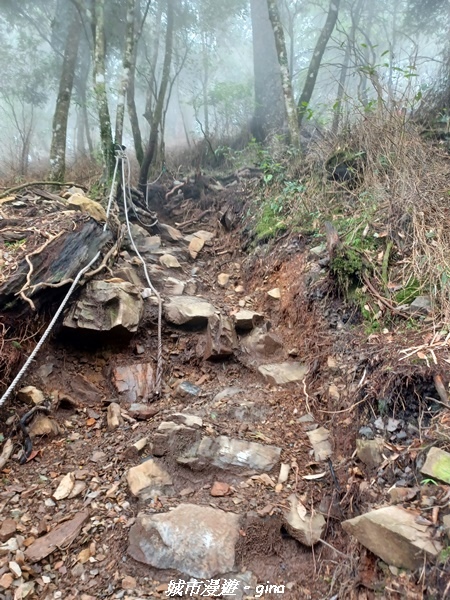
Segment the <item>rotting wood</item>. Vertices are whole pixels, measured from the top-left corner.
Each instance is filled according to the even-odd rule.
[[[45,185],[62,187],[69,186],[75,186],[85,190],[87,189],[86,186],[81,185],[74,182],[63,182],[41,181],[33,181],[35,182],[30,182],[13,187],[8,189],[0,194],[0,199],[1,199],[16,192],[26,188],[30,188],[34,186],[41,185]]]

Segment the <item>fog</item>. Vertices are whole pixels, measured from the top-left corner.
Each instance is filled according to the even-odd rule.
[[[418,114],[430,97],[429,91],[446,90],[449,11],[444,1],[324,0],[279,0],[275,3],[283,32],[283,46],[274,44],[274,21],[269,15],[270,0],[87,0],[0,0],[1,63],[0,122],[3,150],[0,160],[0,177],[6,182],[34,176],[64,178],[68,169],[83,169],[86,162],[104,168],[113,144],[123,144],[140,167],[140,182],[172,160],[188,160],[190,150],[193,163],[228,147],[239,150],[253,138],[263,145],[275,136],[292,136],[287,117],[289,113],[289,93],[304,117],[300,121],[300,140],[329,131],[336,135],[369,112],[382,108],[411,116]],[[288,65],[288,84],[281,78],[283,53]],[[336,17],[328,34],[325,26]],[[308,90],[308,77],[315,82]]]

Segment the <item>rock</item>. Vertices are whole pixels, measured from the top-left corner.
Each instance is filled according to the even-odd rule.
[[[31,562],[38,562],[50,554],[59,547],[68,547],[73,542],[80,532],[82,527],[89,518],[89,511],[86,510],[79,513],[73,518],[58,525],[52,531],[33,542],[25,551],[25,557]]]
[[[195,260],[205,244],[205,240],[201,238],[194,235],[194,236],[190,242],[188,247],[190,256]]]
[[[447,483],[450,483],[450,453],[435,447],[432,447],[429,451],[425,463],[421,469],[421,473]]]
[[[175,389],[176,396],[183,398],[191,398],[199,396],[201,389],[200,387],[188,381],[183,381],[178,383]]]
[[[22,570],[18,563],[15,561],[11,561],[8,563],[8,567],[13,575],[16,580],[22,576]]]
[[[151,363],[133,363],[129,365],[115,367],[112,373],[112,381],[118,393],[130,404],[134,404],[149,400],[153,395],[155,383],[154,380],[154,371]]]
[[[128,414],[132,417],[138,420],[147,420],[155,416],[159,411],[159,409],[149,404],[145,403],[132,403],[127,409]]]
[[[48,416],[41,413],[38,413],[34,418],[31,424],[28,429],[31,438],[45,436],[53,436],[61,434],[62,430],[56,421]]]
[[[373,429],[367,426],[364,426],[360,428],[358,433],[368,439],[373,439],[374,437]]]
[[[159,259],[160,264],[166,268],[181,268],[181,266],[177,258],[170,254],[163,254]]]
[[[377,467],[383,462],[382,451],[384,444],[383,438],[377,438],[374,440],[370,440],[356,439],[356,452],[358,459],[371,469]]]
[[[53,495],[54,500],[61,500],[67,498],[73,490],[75,483],[75,478],[74,473],[70,472],[63,477]]]
[[[280,288],[274,288],[267,292],[270,297],[274,299],[280,299],[281,297],[281,292]]]
[[[269,471],[278,463],[281,453],[281,448],[273,446],[267,445],[230,438],[226,436],[219,436],[215,438],[207,437],[203,437],[200,441],[189,448],[187,452],[178,457],[177,462],[188,465],[203,464],[209,464],[224,469],[231,469],[233,466],[242,468],[253,469],[259,471]]]
[[[326,244],[322,244],[310,249],[310,253],[317,257],[319,257],[323,256],[326,252]]]
[[[139,516],[130,531],[128,553],[131,557],[138,561],[160,569],[175,569],[192,577],[204,579],[233,571],[235,564],[235,546],[239,537],[239,515],[208,507],[186,504],[181,504],[171,512]]]
[[[215,395],[213,399],[213,403],[219,402],[225,399],[226,398],[231,398],[243,392],[244,392],[244,390],[240,388],[234,387],[228,387],[223,390]]]
[[[137,586],[137,582],[135,578],[131,576],[127,576],[122,579],[121,586],[123,590],[134,590]]]
[[[111,334],[129,336],[137,331],[143,312],[144,305],[139,289],[128,282],[110,283],[99,280],[89,281],[83,289],[77,302],[73,304],[63,322],[64,326],[69,329],[75,329],[89,331],[107,332]]]
[[[211,496],[216,497],[221,497],[226,496],[230,493],[231,489],[229,485],[228,484],[224,482],[220,482],[216,481],[217,482],[214,482],[212,487],[210,491]]]
[[[101,204],[81,194],[75,193],[69,198],[68,203],[68,209],[86,212],[92,216],[96,220],[102,222],[106,222],[106,212]]]
[[[108,406],[107,411],[107,425],[109,430],[114,430],[119,428],[123,423],[123,419],[121,415],[121,410],[119,404],[113,402]]]
[[[448,515],[443,516],[442,521],[443,527],[448,539],[450,540],[450,514],[446,514]]]
[[[343,522],[342,526],[345,531],[353,535],[363,545],[389,565],[401,568],[414,570],[422,567],[424,563],[424,554],[428,554],[434,557],[441,551],[442,547],[438,541],[432,539],[433,535],[432,527],[416,523],[417,513],[411,512],[397,506],[390,506],[375,510],[352,519]]]
[[[9,589],[13,582],[13,578],[11,574],[9,573],[4,573],[0,578],[0,589]]]
[[[224,288],[228,286],[230,279],[230,274],[224,273],[220,273],[217,278],[218,285],[221,287],[225,287]]]
[[[127,480],[130,491],[133,496],[143,499],[149,498],[155,495],[162,493],[166,494],[170,492],[173,484],[171,477],[155,460],[149,459],[137,466],[130,468],[127,474]]]
[[[122,266],[114,271],[114,277],[121,279],[126,282],[130,283],[138,288],[142,288],[143,284],[140,278],[135,269],[131,266]]]
[[[38,405],[42,404],[46,400],[42,391],[33,386],[26,386],[18,391],[17,395],[18,399],[25,402],[29,404]]]
[[[178,424],[172,421],[162,421],[159,425],[157,429],[158,433],[162,433],[167,435],[171,435],[180,431],[185,430],[190,428],[183,424]]]
[[[10,518],[7,518],[1,522],[0,529],[0,542],[3,543],[9,540],[15,533],[17,528],[17,524],[15,520]]]
[[[176,423],[181,424],[187,427],[192,428],[199,428],[203,427],[203,422],[202,418],[195,415],[188,414],[184,413],[175,413],[170,416],[171,420]]]
[[[203,230],[200,230],[196,232],[191,236],[187,236],[185,239],[188,241],[192,241],[193,238],[196,237],[201,239],[206,243],[210,242],[214,239],[215,235],[214,233]]]
[[[175,296],[167,298],[163,306],[164,316],[167,321],[176,325],[190,324],[191,325],[206,325],[209,317],[213,316],[216,312],[215,307],[204,299],[193,296]]]
[[[222,315],[219,316],[215,314],[208,318],[208,324],[206,338],[206,345],[204,355],[204,360],[209,360],[225,358],[231,356],[238,347],[237,337],[231,319]]]
[[[248,331],[252,330],[255,326],[261,325],[264,319],[263,315],[253,311],[249,310],[239,310],[234,316],[235,328],[240,331]]]
[[[399,504],[403,502],[412,500],[416,497],[419,492],[419,488],[415,487],[414,488],[398,487],[394,487],[389,490],[389,497],[392,504]]]
[[[130,227],[133,240],[138,250],[141,254],[150,253],[154,253],[160,248],[161,244],[161,238],[158,236],[151,236],[145,229],[138,225],[130,222]],[[127,233],[127,242],[126,246],[128,250],[134,250],[131,243],[128,232]]]
[[[242,348],[250,355],[263,358],[271,357],[277,354],[283,346],[281,338],[272,332],[268,332],[266,326],[255,328],[246,336],[242,339],[241,344]]]
[[[288,499],[290,503],[290,510],[283,513],[283,524],[289,534],[303,544],[307,546],[312,546],[319,541],[326,525],[325,517],[317,511],[313,514],[307,512],[306,508],[297,497],[295,494],[291,494]]]
[[[164,283],[164,294],[167,296],[181,296],[184,292],[186,284],[184,282],[172,277],[168,277]]]
[[[386,430],[391,433],[395,432],[399,427],[401,425],[401,421],[400,420],[389,417],[388,422],[386,426]]]
[[[287,463],[282,463],[280,467],[280,471],[278,479],[278,483],[283,484],[288,480],[290,469],[290,465]]]
[[[307,435],[313,447],[314,451],[315,461],[322,461],[328,459],[332,454],[332,449],[331,444],[329,440],[330,434],[328,430],[324,427],[320,427],[320,428],[307,432]]]
[[[177,242],[183,240],[183,234],[177,229],[169,225],[158,222],[158,228],[163,239],[167,241],[172,241]]]
[[[267,380],[267,382],[273,385],[281,385],[293,382],[302,381],[308,372],[308,367],[302,363],[294,362],[286,362],[284,363],[263,365],[258,368],[259,373]]]
[[[431,298],[428,296],[419,296],[408,306],[408,312],[422,314],[426,315],[432,313],[432,307]]]

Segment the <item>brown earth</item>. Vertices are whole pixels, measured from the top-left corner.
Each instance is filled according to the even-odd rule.
[[[20,384],[36,386],[53,400],[51,417],[59,424],[61,434],[34,438],[31,460],[19,466],[22,439],[16,422],[30,407],[14,397],[0,412],[0,431],[5,439],[12,435],[15,445],[14,456],[1,470],[0,515],[16,520],[21,576],[7,586],[11,554],[0,553],[0,600],[25,597],[46,599],[137,598],[165,598],[169,580],[189,579],[178,572],[148,568],[127,556],[128,534],[139,512],[163,512],[184,502],[216,507],[244,515],[237,553],[240,571],[250,571],[261,584],[287,585],[283,599],[356,598],[442,598],[450,577],[448,564],[427,564],[420,573],[394,572],[342,530],[340,522],[384,503],[389,488],[407,472],[419,483],[418,461],[424,448],[438,434],[448,438],[450,423],[446,410],[427,409],[422,398],[433,394],[433,370],[410,362],[399,362],[399,350],[423,343],[424,332],[393,331],[367,336],[357,313],[337,296],[331,275],[320,272],[317,258],[310,253],[311,242],[300,235],[291,235],[247,253],[241,250],[246,244],[237,228],[228,233],[218,222],[215,210],[196,223],[196,216],[207,210],[193,201],[177,210],[195,222],[182,233],[205,229],[216,233],[213,242],[202,249],[195,262],[182,250],[182,276],[196,280],[197,294],[207,299],[225,315],[232,315],[242,306],[261,313],[282,340],[284,354],[309,365],[309,374],[302,383],[279,387],[266,384],[242,349],[226,360],[203,361],[204,331],[163,324],[164,386],[162,396],[151,404],[158,412],[146,421],[127,418],[117,431],[107,430],[106,406],[118,396],[110,380],[113,367],[157,359],[155,307],[148,306],[140,329],[128,345],[73,346],[56,331]],[[210,467],[197,471],[181,467],[173,460],[184,439],[162,459],[174,482],[174,496],[159,496],[153,503],[132,498],[126,482],[126,471],[143,460],[132,444],[145,437],[153,440],[158,425],[176,411],[201,415],[207,435],[224,435],[282,447],[281,462],[291,465],[288,481],[276,490],[269,481],[238,471],[226,471]],[[386,400],[385,414],[419,424],[406,443],[386,435],[385,463],[381,470],[367,468],[354,457],[359,427],[371,424],[380,413],[381,392]],[[282,526],[281,514],[288,506],[287,497],[295,491],[306,507],[324,512],[328,520],[322,543],[308,549],[292,538]],[[34,564],[27,561],[24,551],[38,537],[84,510],[89,510],[89,520],[75,540]],[[330,461],[316,462],[307,434],[310,423],[300,418],[312,413],[314,423],[331,431],[333,454]],[[74,473],[76,481],[86,483],[79,496],[57,501],[51,496],[65,474]],[[410,505],[427,511],[426,498],[433,497],[435,507],[448,491],[448,486],[424,486]],[[179,381],[188,381],[202,388],[198,398],[182,398],[176,393]],[[225,496],[212,496],[210,490],[216,480],[228,484],[229,490]],[[242,389],[238,395],[214,401],[215,395],[230,386]],[[217,285],[217,275],[228,272],[231,281],[225,289]],[[279,301],[266,294],[275,287],[282,291]],[[175,210],[167,216],[173,226],[181,220]],[[17,352],[28,350],[35,341],[27,340]],[[263,598],[280,598],[280,594],[264,593]],[[270,475],[276,485],[278,467]],[[180,248],[166,241],[166,248]]]

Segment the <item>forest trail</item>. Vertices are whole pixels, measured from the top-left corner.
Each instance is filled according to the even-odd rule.
[[[197,224],[195,215],[206,212],[193,199],[182,210],[195,216],[183,232],[175,228],[174,214],[157,237],[134,225],[135,240],[147,263],[151,281],[163,298],[162,346],[163,384],[160,397],[154,399],[157,365],[157,305],[154,294],[147,298],[137,333],[122,344],[99,338],[93,328],[85,339],[79,331],[103,311],[97,291],[88,285],[66,313],[64,325],[41,352],[20,387],[25,388],[3,412],[1,426],[4,440],[14,431],[14,457],[3,466],[0,493],[0,599],[26,598],[61,599],[201,597],[247,598],[371,598],[380,584],[378,559],[342,528],[342,522],[380,506],[406,503],[421,519],[421,548],[414,539],[392,544],[400,563],[440,552],[437,515],[428,512],[445,500],[446,486],[417,486],[420,431],[408,421],[415,407],[383,415],[361,411],[359,395],[368,375],[369,342],[357,338],[351,327],[352,315],[340,300],[327,295],[321,278],[327,267],[326,246],[310,247],[301,235],[285,236],[268,252],[245,253],[236,230],[226,231],[213,211]],[[129,246],[101,282],[104,303],[131,331],[141,304],[130,288],[147,289],[141,265]],[[48,410],[37,410],[30,427],[34,448],[27,464],[19,465],[21,439],[16,418],[43,401]],[[397,593],[419,598],[420,587],[393,565],[383,576],[395,598]],[[385,543],[385,517],[370,530],[370,539]],[[119,286],[123,295],[108,296],[106,286]]]

